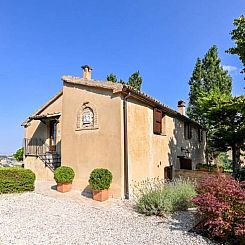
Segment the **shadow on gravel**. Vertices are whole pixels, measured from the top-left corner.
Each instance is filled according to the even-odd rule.
[[[90,187],[88,186],[86,187],[85,187],[83,191],[82,190],[81,195],[87,198],[91,199],[92,197],[92,191]]]
[[[191,211],[184,211],[182,212],[178,212],[174,213],[167,217],[162,221],[158,222],[158,224],[163,223],[165,223],[169,225],[171,230],[189,231],[191,229],[198,223],[196,220],[195,213]]]
[[[57,190],[57,185],[53,185],[52,187],[51,185],[51,190]]]

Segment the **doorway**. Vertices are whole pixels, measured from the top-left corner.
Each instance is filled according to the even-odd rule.
[[[56,143],[57,138],[56,140],[57,134],[57,122],[55,120],[51,120],[50,122],[49,133],[49,151],[56,151],[56,144],[57,142]]]

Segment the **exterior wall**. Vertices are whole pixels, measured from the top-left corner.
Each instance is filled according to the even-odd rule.
[[[28,168],[34,171],[36,175],[36,178],[42,180],[53,180],[53,174],[49,168],[45,166],[43,162],[38,158],[34,156],[26,156],[24,159],[25,168]],[[28,139],[37,138],[43,140],[45,140],[47,146],[49,143],[48,133],[49,131],[48,126],[43,123],[39,120],[32,120],[26,128],[25,126],[24,133],[24,137]],[[62,112],[62,96],[60,96],[60,97],[40,113],[42,114]],[[61,151],[61,126],[62,116],[61,116],[57,125],[57,152],[60,153]]]
[[[111,91],[95,88],[88,87],[81,85],[72,85],[65,82],[63,91],[62,136],[62,146],[61,150],[62,154],[62,165],[71,166],[74,170],[76,174],[73,184],[74,188],[78,188],[85,192],[89,190],[88,186],[88,182],[91,171],[96,168],[107,168],[113,173],[113,179],[111,187],[111,194],[115,197],[123,197],[123,155],[122,142],[123,138],[122,117],[122,101],[120,95],[114,95]],[[91,103],[97,111],[98,129],[85,129],[77,130],[77,115],[79,110],[85,102]]]
[[[192,139],[188,140],[184,140],[184,123],[175,118],[165,115],[162,122],[163,124],[163,135],[157,135],[153,133],[153,108],[142,103],[137,100],[130,98],[128,102],[128,143],[129,165],[129,176],[130,188],[129,192],[132,193],[132,186],[135,180],[136,182],[154,177],[164,178],[164,167],[173,166],[175,170],[180,168],[179,160],[178,156],[182,156],[181,147],[187,148],[190,152],[189,156],[192,160],[193,169],[195,169],[195,165],[200,162],[204,162],[205,158],[204,152],[205,146],[205,142],[200,144],[198,141],[198,133],[196,128],[192,128]],[[205,134],[203,138],[205,139]]]
[[[170,152],[170,157],[169,159],[175,169],[180,169],[180,162],[178,158],[176,157],[185,156],[191,158],[192,162],[192,167],[193,171],[196,167],[196,164],[201,163],[205,163],[205,158],[206,136],[204,131],[203,134],[203,140],[200,144],[198,137],[198,128],[193,126],[192,127],[192,138],[190,139],[185,139],[184,136],[184,122],[181,121],[175,118],[176,119],[172,119],[172,127],[170,132],[169,130],[169,135],[171,135],[169,140]],[[181,147],[187,149],[191,153],[187,154],[185,154],[182,150],[181,152]]]
[[[128,156],[129,178],[129,193],[132,194],[132,187],[133,183],[139,181],[147,179],[145,178],[158,177],[163,178],[164,174],[164,167],[168,166],[166,145],[165,141],[164,136],[158,135],[153,135],[153,111],[151,107],[147,106],[140,102],[130,98],[127,103],[128,109]]]

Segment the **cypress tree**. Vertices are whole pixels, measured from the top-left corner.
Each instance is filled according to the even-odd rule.
[[[222,68],[220,59],[218,56],[218,51],[216,46],[212,46],[208,51],[202,61],[203,79],[203,87],[205,92],[208,93],[213,89],[217,89],[221,91],[224,95],[231,95],[232,85],[232,80],[227,71]]]
[[[225,95],[231,96],[232,84],[232,80],[227,71],[222,68],[220,59],[218,56],[218,51],[216,46],[212,46],[201,61],[198,57],[195,67],[193,71],[192,76],[189,81],[190,90],[189,95],[189,102],[187,110],[187,114],[190,118],[207,127],[205,118],[200,110],[200,108],[198,100],[203,96],[207,96],[210,92],[214,90],[218,90]]]
[[[191,118],[197,122],[201,123],[201,119],[199,113],[198,114],[197,102],[198,98],[202,92],[203,90],[203,81],[202,66],[202,62],[200,58],[198,58],[196,62],[195,67],[193,71],[192,76],[189,81],[190,90],[189,95],[189,102],[187,110],[187,115]]]

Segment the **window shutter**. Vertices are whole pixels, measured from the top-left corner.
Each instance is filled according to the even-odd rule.
[[[185,122],[184,125],[184,138],[187,139],[191,139],[192,137],[192,125],[189,123]]]
[[[156,108],[154,108],[153,113],[153,130],[154,134],[161,134],[162,130],[162,111]]]
[[[184,125],[184,138],[187,139],[188,139],[188,123],[185,122]]]
[[[192,127],[190,123],[188,125],[188,139],[191,139],[192,137]]]
[[[203,133],[202,129],[198,129],[198,138],[199,142],[202,142],[203,140]]]

